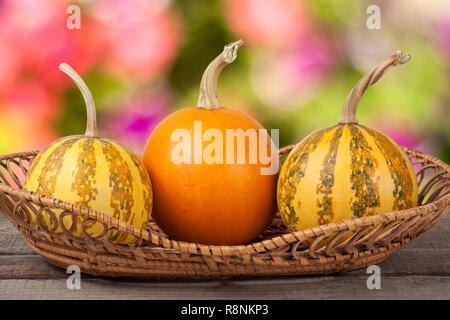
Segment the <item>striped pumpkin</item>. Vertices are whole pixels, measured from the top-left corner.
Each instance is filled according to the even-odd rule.
[[[152,208],[152,191],[149,176],[140,159],[126,147],[112,140],[96,137],[95,106],[89,102],[90,93],[84,83],[69,66],[65,65],[61,67],[82,87],[88,107],[88,128],[85,135],[71,136],[62,138],[54,142],[41,151],[34,160],[28,172],[24,186],[26,190],[36,192],[43,195],[94,209],[126,222],[142,229],[149,221]],[[103,231],[103,227],[99,222],[86,223],[85,231],[92,236],[100,235]],[[126,234],[117,234],[113,242],[122,243],[131,242],[134,238]],[[83,218],[77,217],[76,227],[72,234],[82,236],[81,223]],[[42,218],[47,226],[52,227],[52,221],[45,211]],[[69,229],[72,225],[72,219],[66,217],[64,221],[65,227]],[[36,218],[32,217],[32,222],[36,222]],[[57,233],[62,230],[58,226]]]
[[[323,129],[311,134],[295,146],[284,163],[279,175],[277,194],[278,207],[284,222],[291,231],[301,230],[337,221],[410,208],[417,205],[417,187],[416,176],[409,158],[393,139],[381,132],[358,124],[356,116],[356,107],[362,95],[369,85],[375,83],[388,68],[408,61],[409,57],[397,51],[390,58],[378,66],[363,78],[351,92],[345,105],[338,125]]]

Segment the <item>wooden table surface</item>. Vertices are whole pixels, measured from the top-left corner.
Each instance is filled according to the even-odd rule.
[[[54,267],[29,249],[23,236],[0,214],[0,299],[450,299],[450,215],[446,216],[436,225],[403,248],[388,260],[380,264],[381,272],[381,289],[367,289],[367,280],[369,276],[366,269],[330,276],[309,276],[250,278],[214,280],[167,280],[111,279],[81,275],[81,289],[67,289],[66,283],[68,275],[64,270]]]

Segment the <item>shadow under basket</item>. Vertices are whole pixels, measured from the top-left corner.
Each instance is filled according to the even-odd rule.
[[[83,273],[112,277],[123,276],[146,277],[211,277],[324,274],[354,270],[384,261],[406,244],[438,222],[450,209],[450,166],[438,159],[414,150],[404,148],[411,159],[417,174],[419,189],[418,207],[400,211],[336,222],[297,232],[288,232],[278,214],[269,228],[250,244],[234,246],[214,246],[182,242],[170,239],[151,220],[145,231],[102,213],[90,209],[22,190],[23,182],[30,163],[38,153],[37,151],[0,156],[0,210],[25,237],[30,248],[58,267],[66,268],[70,265],[78,265]],[[105,226],[102,234],[92,236],[83,231],[83,236],[77,236],[61,222],[83,216],[82,230],[90,223],[98,222]],[[139,240],[135,244],[115,244],[112,240],[120,232],[127,232]],[[51,221],[50,226],[43,223],[42,215],[49,215]],[[289,153],[293,146],[280,149],[280,155]],[[37,224],[30,223],[32,214],[36,216]]]

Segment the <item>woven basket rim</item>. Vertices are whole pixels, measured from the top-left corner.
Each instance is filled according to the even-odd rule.
[[[16,189],[0,182],[0,191],[19,198],[21,200],[26,200],[71,212],[76,215],[88,217],[116,228],[120,231],[130,233],[138,239],[142,239],[167,249],[178,249],[187,248],[189,253],[205,253],[205,249],[216,256],[228,256],[235,250],[247,252],[260,252],[268,251],[275,246],[279,246],[282,243],[287,244],[308,239],[312,236],[328,236],[339,231],[348,230],[352,224],[361,227],[373,226],[384,223],[403,220],[433,211],[438,207],[450,205],[450,192],[439,199],[426,204],[417,206],[413,208],[389,212],[381,214],[350,219],[334,222],[307,229],[290,232],[243,245],[211,245],[174,240],[160,232],[149,228],[143,229],[130,225],[123,221],[92,209],[60,200],[22,189]],[[450,176],[450,166],[441,160],[432,156],[413,149],[401,147],[414,158],[414,154],[423,156],[446,172],[446,176]],[[19,152],[0,156],[0,161],[7,159],[36,156],[40,151]],[[284,147],[279,150],[280,156],[286,154],[294,148],[295,144]],[[139,245],[140,241],[136,243],[119,245],[124,246],[134,246]]]

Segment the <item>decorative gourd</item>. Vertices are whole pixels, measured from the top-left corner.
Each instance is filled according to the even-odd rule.
[[[126,147],[119,143],[105,138],[98,137],[97,132],[96,113],[94,101],[88,88],[80,76],[68,65],[62,63],[59,68],[73,79],[81,91],[85,100],[87,109],[87,128],[84,135],[67,136],[55,141],[40,152],[34,160],[27,174],[24,186],[26,190],[79,205],[91,208],[117,218],[142,229],[150,219],[152,208],[152,191],[150,179],[140,159]],[[82,217],[77,217],[76,223],[68,217],[63,217],[64,225],[68,230],[75,223],[73,235],[82,236]],[[93,236],[97,236],[102,234],[104,228],[99,222],[90,222],[85,224],[85,232]],[[112,235],[115,243],[126,243],[135,240],[132,236],[123,233]],[[42,215],[43,222],[48,226],[52,227],[53,222],[49,215],[43,210]],[[61,227],[57,227],[56,232],[61,232]],[[36,223],[36,217],[32,217],[32,222]]]
[[[357,105],[367,88],[377,82],[388,69],[408,61],[410,57],[397,50],[393,55],[377,66],[360,80],[350,93],[344,105],[342,113],[337,125],[314,132],[297,144],[287,158],[280,172],[277,191],[278,207],[285,225],[292,231],[301,230],[336,221],[410,208],[417,205],[417,181],[411,162],[406,154],[395,141],[380,131],[360,125],[356,116]]]
[[[206,69],[201,80],[200,95],[197,107],[181,109],[173,113],[159,123],[148,139],[143,156],[143,160],[154,186],[154,206],[153,217],[160,227],[171,237],[178,240],[216,245],[228,245],[243,244],[252,240],[270,224],[276,211],[276,184],[278,171],[271,175],[261,175],[262,166],[260,159],[254,164],[249,163],[249,150],[238,150],[235,143],[235,152],[245,152],[245,164],[222,162],[206,163],[206,158],[200,163],[194,160],[196,140],[191,147],[191,140],[182,142],[174,141],[172,135],[181,129],[190,137],[195,137],[194,122],[201,123],[201,135],[195,139],[203,139],[205,148],[199,152],[206,152],[212,142],[206,142],[206,132],[210,129],[225,138],[227,129],[259,130],[264,128],[256,120],[246,114],[221,107],[217,97],[217,80],[222,69],[236,59],[238,49],[244,41],[240,40],[225,46],[224,50]],[[188,143],[187,149],[193,150],[189,156],[189,161],[183,162],[172,161],[172,152],[179,143]],[[270,137],[267,135],[267,149],[275,153]]]

